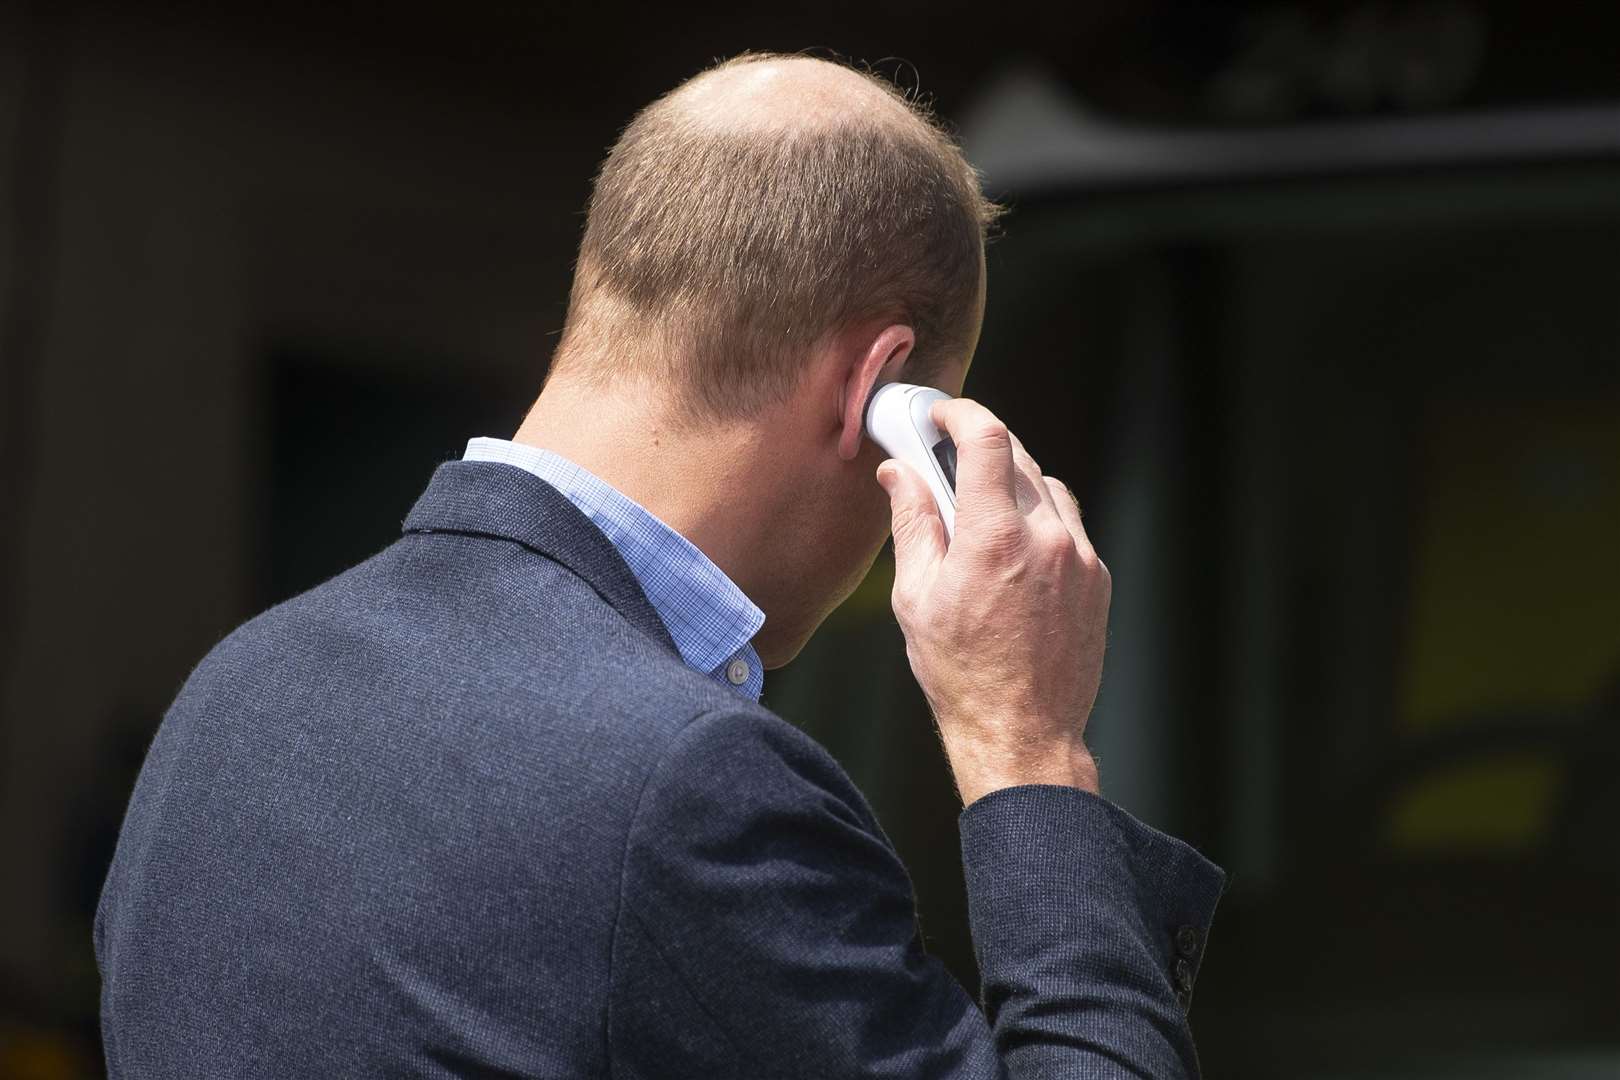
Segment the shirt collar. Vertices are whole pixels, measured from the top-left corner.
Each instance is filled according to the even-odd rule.
[[[477,438],[470,440],[463,460],[499,462],[519,467],[555,487],[597,526],[616,547],[669,632],[684,663],[725,683],[758,700],[763,681],[762,665],[750,642],[765,622],[765,614],[699,549],[639,504],[583,468],[553,452],[503,439]],[[739,658],[749,668],[743,682],[736,682],[732,662]]]

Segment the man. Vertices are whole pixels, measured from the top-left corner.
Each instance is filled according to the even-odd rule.
[[[983,317],[983,232],[994,211],[955,146],[889,86],[837,64],[752,54],[710,70],[643,110],[611,151],[594,187],[566,328],[544,389],[513,440],[474,439],[464,460],[441,466],[391,548],[233,632],[197,667],[164,721],[134,793],[96,923],[108,1072],[115,1077],[610,1076],[628,1078],[1193,1076],[1198,1069],[1184,1014],[1223,876],[1200,856],[1103,802],[1082,734],[1100,677],[1110,586],[1072,500],[985,409],[966,399],[936,405],[935,419],[957,441],[960,513],[950,546],[923,481],[863,437],[862,408],[874,386],[900,379],[959,393]],[[962,798],[962,848],[984,995],[982,1010],[922,949],[908,877],[861,796],[820,746],[757,704],[764,670],[785,664],[865,573],[892,528],[897,562],[894,605]]]

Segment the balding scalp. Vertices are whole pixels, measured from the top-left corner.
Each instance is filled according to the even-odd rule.
[[[794,388],[813,344],[868,319],[891,318],[911,324],[917,335],[911,378],[970,350],[977,325],[985,233],[999,209],[983,196],[977,174],[931,116],[878,77],[826,60],[747,53],[703,73],[640,111],[611,150],[595,180],[557,367],[603,383],[628,373],[663,381],[689,413],[738,416],[782,399]]]

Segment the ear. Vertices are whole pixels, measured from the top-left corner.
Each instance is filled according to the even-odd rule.
[[[884,326],[874,337],[865,341],[844,382],[840,406],[839,456],[846,461],[854,460],[859,454],[864,436],[864,414],[866,405],[876,386],[895,380],[914,346],[915,338],[911,327],[899,324]]]

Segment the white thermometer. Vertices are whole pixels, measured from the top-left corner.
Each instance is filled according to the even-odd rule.
[[[933,402],[950,399],[949,395],[932,388],[902,383],[890,383],[877,388],[868,402],[865,413],[865,427],[868,435],[891,456],[908,464],[925,479],[937,505],[949,541],[954,535],[954,520],[956,507],[955,486],[957,457],[955,445],[949,437],[939,431],[929,415]]]

